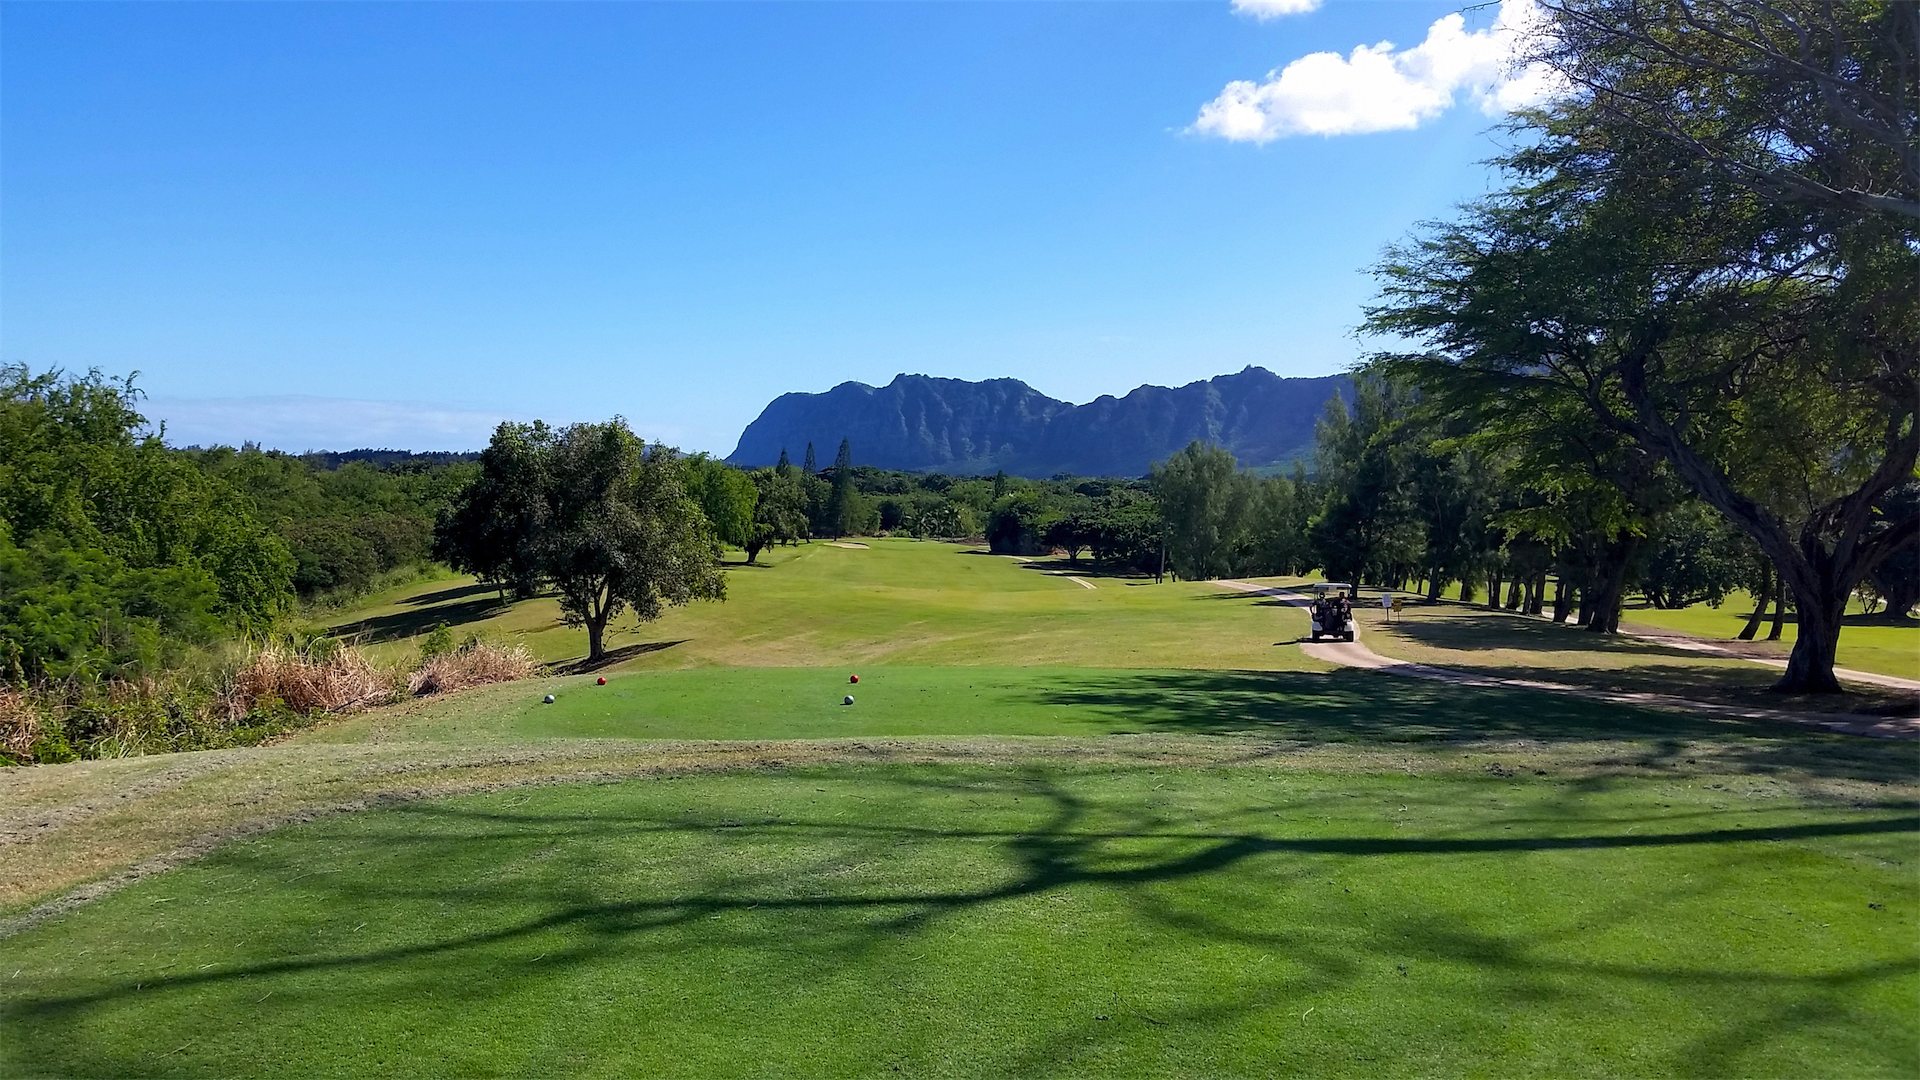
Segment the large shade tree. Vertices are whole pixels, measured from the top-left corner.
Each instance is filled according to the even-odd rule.
[[[725,597],[725,580],[714,559],[714,533],[703,512],[684,486],[685,469],[671,449],[646,447],[619,419],[555,429],[540,425],[501,424],[482,460],[482,475],[441,524],[440,546],[461,568],[519,583],[546,583],[558,591],[565,621],[588,629],[590,663],[605,657],[605,630],[612,618],[630,609],[641,622],[656,618],[669,607]]]
[[[1527,139],[1503,160],[1510,187],[1426,232],[1383,262],[1384,298],[1370,313],[1370,328],[1420,342],[1386,358],[1389,366],[1431,389],[1467,385],[1520,401],[1533,389],[1572,401],[1664,463],[1678,480],[1744,531],[1772,562],[1799,612],[1799,635],[1779,690],[1837,692],[1833,663],[1844,609],[1856,585],[1920,529],[1920,518],[1889,519],[1876,511],[1889,491],[1913,475],[1920,434],[1915,422],[1920,325],[1920,238],[1906,206],[1916,198],[1911,143],[1885,139],[1886,129],[1917,136],[1913,10],[1877,2],[1740,4],[1649,0],[1565,0],[1540,57],[1566,75],[1571,92],[1522,123]],[[1817,60],[1823,75],[1790,80],[1782,73]]]

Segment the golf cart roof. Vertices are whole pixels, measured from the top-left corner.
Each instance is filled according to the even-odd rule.
[[[1348,583],[1342,582],[1321,582],[1311,586],[1318,590],[1351,590],[1352,586]]]

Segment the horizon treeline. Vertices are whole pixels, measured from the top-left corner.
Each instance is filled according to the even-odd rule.
[[[1332,401],[1317,428],[1314,467],[1275,477],[1242,471],[1227,450],[1195,442],[1141,478],[958,476],[859,466],[846,439],[824,467],[812,446],[770,468],[740,469],[708,456],[655,445],[643,452],[672,463],[683,515],[696,513],[713,559],[735,549],[753,563],[767,547],[860,534],[979,541],[997,554],[1086,558],[1111,572],[1204,577],[1307,574],[1461,599],[1613,631],[1630,594],[1660,608],[1717,603],[1739,589],[1755,600],[1746,636],[1756,636],[1771,609],[1773,638],[1792,607],[1791,594],[1759,547],[1667,473],[1631,456],[1617,475],[1586,462],[1542,462],[1536,447],[1449,415],[1403,379],[1373,372],[1357,379],[1353,404]],[[481,485],[486,454],[421,457],[385,450],[381,465],[357,455],[286,454],[253,446],[166,448],[137,411],[139,392],[130,379],[31,372],[18,364],[5,369],[0,444],[0,660],[7,682],[130,676],[161,670],[222,639],[256,639],[298,626],[302,611],[351,600],[448,564],[474,573],[514,596],[529,596],[552,582],[461,546],[457,519]],[[1908,544],[1864,579],[1864,592],[1902,616],[1920,599],[1920,561]],[[1920,510],[1920,483],[1897,487],[1874,512],[1888,521]],[[545,426],[502,425],[522,437]]]

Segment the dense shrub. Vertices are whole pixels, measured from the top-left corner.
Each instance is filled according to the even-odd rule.
[[[174,662],[185,649],[209,641],[221,629],[248,636],[268,632],[290,608],[293,561],[284,543],[252,516],[247,500],[167,447],[136,409],[140,395],[130,380],[31,372],[22,365],[0,366],[0,616],[0,661],[13,681],[129,674]]]

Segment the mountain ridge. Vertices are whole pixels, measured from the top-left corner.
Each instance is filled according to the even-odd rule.
[[[728,462],[746,467],[773,464],[783,449],[797,459],[811,441],[822,458],[832,454],[842,437],[849,440],[858,463],[902,470],[985,473],[1003,469],[1010,474],[1041,477],[1059,474],[1136,476],[1196,439],[1227,446],[1246,467],[1281,466],[1311,453],[1314,424],[1331,398],[1352,399],[1349,375],[1285,378],[1251,365],[1241,371],[1172,387],[1144,384],[1119,397],[1106,393],[1081,406],[1046,396],[1016,377],[968,380],[902,372],[883,387],[850,380],[818,393],[793,391],[776,396],[744,430]]]

